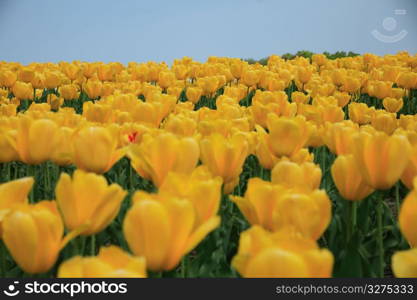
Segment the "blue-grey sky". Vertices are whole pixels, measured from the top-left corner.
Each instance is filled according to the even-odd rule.
[[[349,50],[360,53],[372,52],[381,55],[404,50],[417,54],[417,0],[351,0],[347,1],[325,0],[239,0],[186,1],[152,0],[144,1],[126,0],[122,1],[102,0],[0,0],[0,60],[28,63],[34,61],[43,62],[48,61],[57,62],[63,60],[139,62],[150,60],[172,62],[174,58],[189,56],[204,62],[209,55],[248,58],[261,58],[273,54],[295,53],[299,50],[309,50],[315,52]],[[396,13],[396,9],[406,10]]]

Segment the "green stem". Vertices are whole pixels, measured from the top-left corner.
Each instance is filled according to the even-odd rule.
[[[27,176],[29,177],[33,177],[35,181],[35,183],[36,185],[36,174],[35,170],[36,166],[28,164],[27,167]],[[35,191],[35,185],[34,185],[31,191],[30,190],[29,199],[29,203],[34,203],[35,201],[34,197]]]
[[[91,256],[95,256],[96,252],[95,254],[96,250],[95,248],[96,244],[95,246],[96,242],[95,235],[92,235],[90,241],[91,250],[90,248],[91,253],[90,251]]]
[[[356,218],[357,206],[356,202],[352,201],[349,201],[348,204],[348,215],[347,234],[347,241],[348,243],[351,239],[353,235],[354,229],[355,231],[356,222]]]
[[[44,165],[44,175],[45,193],[45,199],[49,199],[50,196],[49,195],[51,186],[50,185],[50,178],[48,162],[45,162]]]
[[[181,261],[181,278],[186,278],[186,262],[187,256],[184,256]]]
[[[400,209],[399,188],[399,182],[397,182],[395,186],[395,197],[396,203],[397,215],[399,215]]]
[[[4,241],[0,241],[0,268],[1,266],[0,274],[2,278],[6,277],[7,271],[6,272],[7,263],[6,259],[7,259],[6,251],[7,251],[5,246],[3,242]]]
[[[377,197],[376,199],[377,203],[376,209],[377,211],[377,243],[378,253],[379,263],[378,276],[381,278],[385,277],[384,276],[384,255],[383,234],[383,226],[382,222],[383,216],[383,200],[380,194],[381,193],[376,193]]]

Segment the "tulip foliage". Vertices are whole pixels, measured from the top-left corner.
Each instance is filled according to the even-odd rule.
[[[234,58],[210,57],[203,64],[188,57],[175,60],[172,65],[153,62],[128,64],[95,62],[32,63],[25,65],[0,61],[0,277],[42,276],[54,277],[381,277],[394,275],[398,277],[417,277],[417,56],[401,51],[394,55],[379,56],[368,54],[353,57],[329,58],[322,54],[285,58],[273,54],[263,65]]]

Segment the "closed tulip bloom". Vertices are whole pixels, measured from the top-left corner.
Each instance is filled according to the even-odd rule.
[[[417,247],[417,194],[416,190],[412,190],[407,196],[402,203],[399,215],[399,224],[402,234],[404,235],[411,247]],[[417,180],[415,177],[414,182],[414,189],[417,185]]]
[[[15,180],[6,183],[0,184],[0,238],[2,234],[2,223],[3,219],[7,214],[15,205],[27,203],[27,198],[30,191],[33,185],[34,181],[33,177],[27,177]]]
[[[216,215],[219,209],[221,198],[221,193],[222,181],[221,177],[213,177],[206,166],[199,166],[190,174],[185,174],[174,172],[170,172],[159,189],[159,194],[164,198],[169,198],[169,196],[173,196],[191,201],[195,207],[196,211],[196,226],[200,225]]]
[[[79,95],[79,91],[77,85],[73,84],[66,84],[68,85],[64,85],[60,86],[59,90],[60,96],[64,98],[65,100],[69,100],[78,99]]]
[[[196,166],[198,162],[200,154],[198,143],[194,138],[190,137],[180,138],[171,133],[164,132],[154,136],[148,134],[144,134],[142,142],[138,145],[132,144],[128,151],[128,155],[131,160],[132,167],[137,171],[140,176],[152,180],[154,184],[158,187],[162,184],[170,171],[178,172],[187,174],[191,173]]]
[[[59,138],[59,127],[54,121],[47,119],[42,119],[34,120],[27,116],[20,116],[18,120],[16,138],[12,142],[15,149],[18,154],[21,161],[27,164],[39,164],[50,159]]]
[[[56,96],[55,94],[49,94],[47,97],[47,102],[51,107],[51,109],[56,110],[58,110],[60,108],[64,101],[64,98]]]
[[[14,145],[14,143],[16,132],[8,129],[0,129],[0,163],[2,163],[14,161],[19,159],[19,158],[18,154]]]
[[[333,96],[337,99],[339,108],[340,107],[344,107],[349,103],[351,99],[351,95],[350,94],[346,92],[342,92],[336,91]]]
[[[124,149],[118,149],[118,142],[116,137],[111,133],[109,129],[102,127],[89,126],[81,129],[76,133],[74,134],[73,143],[73,157],[75,165],[80,169],[90,172],[94,172],[100,174],[107,172],[117,161],[123,157],[124,153]]]
[[[61,84],[61,79],[60,74],[59,74],[56,72],[51,72],[49,71],[44,73],[45,79],[44,84],[45,82],[45,88],[49,89],[53,89],[57,87]]]
[[[54,163],[60,166],[67,166],[72,164],[73,160],[72,141],[75,130],[69,127],[61,127],[58,141],[54,150],[52,154],[51,159]]]
[[[41,89],[45,88],[45,78],[43,74],[39,72],[35,72],[35,74],[31,81],[33,88],[37,89]]]
[[[188,87],[186,90],[186,96],[188,100],[195,104],[196,103],[198,102],[201,97],[202,93],[203,92],[201,88],[197,87]]]
[[[320,185],[322,172],[319,166],[311,162],[307,162],[300,164],[286,160],[282,160],[276,164],[272,170],[271,175],[271,181],[275,184],[279,184],[285,186],[283,187],[291,188],[302,191],[311,191],[317,189]]]
[[[332,124],[330,123],[326,123],[324,132],[323,139],[326,145],[332,153],[339,155],[350,154],[353,150],[353,137],[358,131],[359,127],[357,124],[350,121],[345,121]]]
[[[395,252],[392,258],[392,269],[395,277],[400,278],[417,278],[417,248],[402,251]]]
[[[228,193],[232,192],[234,188],[238,183],[240,174],[245,160],[248,154],[249,146],[246,136],[242,134],[235,134],[229,138],[227,138],[220,134],[215,133],[205,138],[200,142],[201,152],[201,159],[204,165],[206,165],[212,174],[223,178],[224,186],[224,192]]]
[[[268,114],[267,126],[269,130],[268,140],[268,144],[272,152],[277,156],[291,156],[303,148],[307,142],[311,134],[310,129],[305,119],[301,116],[289,118],[285,117],[279,117],[274,114]]]
[[[272,183],[264,181],[258,178],[251,178],[248,182],[248,187],[244,197],[232,196],[232,201],[235,202],[249,223],[253,225],[260,225],[266,229],[273,231],[290,228],[306,236],[316,240],[321,236],[329,224],[331,217],[331,203],[325,192],[320,190],[315,190],[308,193],[303,193],[291,190],[280,185],[276,185]]]
[[[348,105],[349,117],[352,121],[361,125],[367,124],[370,123],[372,114],[373,114],[374,108],[369,107],[364,103],[359,103],[355,102]]]
[[[84,90],[87,94],[90,99],[96,99],[102,96],[103,90],[103,85],[101,81],[95,80],[89,80],[84,84],[83,88]]]
[[[383,110],[379,111],[377,111],[372,117],[371,121],[371,125],[377,130],[382,131],[389,135],[390,135],[397,129],[398,125],[398,121],[395,113],[390,113],[386,112]]]
[[[242,78],[243,83],[249,87],[253,86],[257,84],[259,80],[259,75],[257,71],[253,70],[248,70],[243,73]]]
[[[64,227],[60,216],[54,201],[41,201],[34,205],[20,205],[16,207],[5,216],[3,220],[3,240],[12,257],[20,267],[26,272],[31,274],[44,273],[53,267],[58,257],[60,250],[73,238],[78,234],[75,230],[64,237]]]
[[[28,83],[32,80],[35,74],[34,70],[32,68],[28,67],[24,67],[20,69],[17,74],[19,82],[20,81],[22,81]]]
[[[174,84],[175,80],[176,80],[175,73],[174,73],[170,71],[162,71],[161,73],[160,71],[158,78],[158,82],[159,86],[165,89]]]
[[[171,270],[177,266],[183,256],[195,248],[205,237],[209,233],[219,226],[221,219],[217,216],[211,218],[199,226],[195,227],[196,213],[194,207],[190,201],[176,198],[172,198],[161,201],[155,200],[150,197],[140,197],[134,195],[134,204],[127,213],[123,223],[123,233],[130,248],[135,255],[146,257],[147,268],[153,271]]]
[[[410,149],[410,145],[406,137],[399,134],[389,136],[382,132],[371,133],[365,132],[360,132],[353,139],[354,144],[353,153],[355,161],[363,178],[368,185],[375,189],[382,190],[386,190],[395,184],[402,174],[409,161]]]
[[[17,81],[13,86],[12,91],[15,97],[22,100],[33,100],[33,88],[31,84],[32,83],[27,83],[19,81]]]
[[[111,81],[113,80],[114,72],[115,74],[114,70],[110,64],[99,64],[97,70],[97,74],[98,78],[102,81]]]
[[[125,252],[119,247],[111,245],[106,247],[101,248],[98,255],[94,257],[86,257],[76,256],[62,263],[59,267],[57,277],[60,278],[143,278],[147,277],[146,272],[146,263],[144,257],[135,257]]]
[[[282,231],[274,233],[269,232],[258,226],[254,226],[249,229],[241,233],[240,238],[238,252],[232,259],[232,266],[239,272],[242,277],[255,278],[255,277],[266,278],[290,278],[299,277],[306,278],[310,277],[323,278],[331,277],[334,259],[332,253],[326,249],[320,249],[315,241],[301,236],[299,234],[289,231]]]
[[[17,79],[17,74],[14,72],[10,70],[1,70],[0,75],[0,86],[8,88],[12,87],[15,83]]]
[[[119,185],[115,184],[108,185],[106,180],[103,176],[92,173],[87,173],[81,170],[76,170],[72,178],[66,173],[62,172],[56,187],[56,199],[66,227],[71,230],[83,228],[82,235],[92,235],[100,232],[111,223],[118,213],[122,202],[126,193]]]
[[[386,110],[391,113],[397,113],[403,106],[403,101],[401,98],[397,99],[396,98],[386,97],[383,101],[383,105]]]
[[[331,173],[335,184],[340,194],[344,199],[352,201],[358,201],[362,200],[372,193],[375,190],[366,184],[360,173],[359,169],[360,167],[356,165],[353,155],[340,155],[334,162],[331,168]]]
[[[294,92],[292,92],[291,97],[292,102],[306,104],[308,104],[310,97],[302,92],[296,91]]]
[[[410,158],[410,162],[408,163],[401,176],[401,181],[407,188],[411,190],[413,187],[413,180],[416,175],[417,177],[417,166],[413,163],[411,159]]]

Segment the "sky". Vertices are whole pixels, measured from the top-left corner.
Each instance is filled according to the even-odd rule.
[[[402,50],[417,54],[417,0],[348,0],[344,1],[326,0],[213,0],[209,1],[195,0],[154,0],[150,1],[126,0],[122,1],[106,0],[0,0],[0,60],[15,61],[25,64],[32,62],[53,62],[79,60],[83,61],[128,62],[164,61],[171,64],[174,58],[189,56],[199,61],[204,61],[210,56],[222,56],[259,59],[274,54],[294,53],[300,50],[316,52],[354,51],[358,53],[393,54]]]

